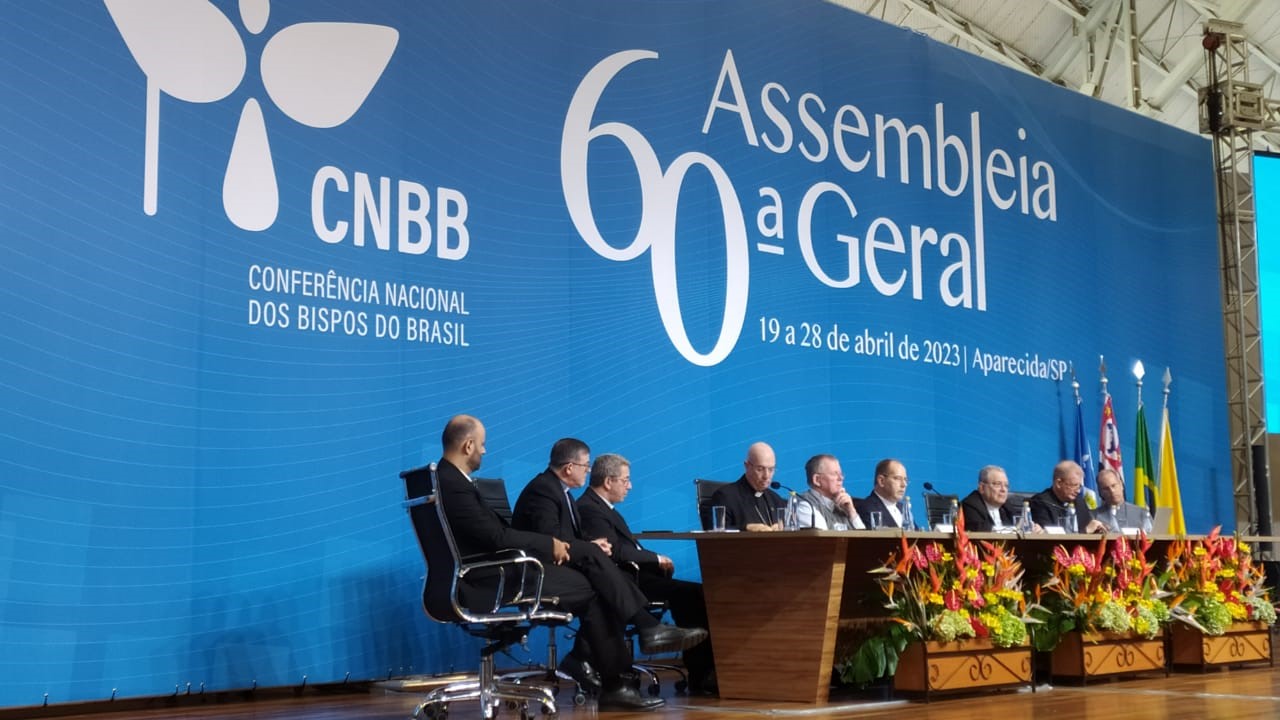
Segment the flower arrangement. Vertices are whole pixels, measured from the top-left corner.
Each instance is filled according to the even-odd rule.
[[[985,638],[998,648],[1022,645],[1028,638],[1025,615],[1026,601],[1020,585],[1024,570],[1013,552],[999,543],[970,541],[965,531],[962,517],[957,520],[956,534],[952,542],[920,541],[909,543],[904,535],[900,549],[890,554],[883,565],[871,571],[884,595],[891,622],[883,632],[866,640],[852,656],[837,666],[843,680],[861,684],[895,671],[897,656],[911,640],[950,642],[965,638]]]
[[[951,550],[938,541],[908,545],[904,539],[900,553],[893,553],[882,567],[874,571],[886,598],[885,607],[893,613],[892,619],[919,639],[951,642],[961,638],[988,638],[997,646],[1010,647],[1024,642],[1028,634],[1022,618],[1026,603],[1021,588],[1022,568],[1014,554],[1002,545],[988,542],[972,543],[961,528]]]
[[[1152,563],[1145,558],[1152,542],[1144,536],[1132,542],[1124,537],[1100,540],[1094,551],[1078,545],[1070,552],[1061,544],[1053,550],[1053,566],[1049,578],[1035,588],[1035,603],[1030,614],[1041,622],[1033,631],[1033,643],[1038,650],[1047,651],[1056,646],[1062,633],[1074,631],[1085,633],[1106,632],[1129,633],[1150,639],[1158,635],[1171,616]]]
[[[1276,611],[1270,600],[1264,584],[1264,570],[1253,563],[1249,545],[1233,537],[1224,537],[1219,534],[1220,528],[1215,528],[1209,536],[1199,541],[1176,541],[1169,546],[1167,557],[1168,568],[1163,578],[1165,588],[1173,596],[1169,603],[1174,618],[1198,629],[1208,635],[1223,635],[1233,622],[1260,622],[1271,626],[1276,620]]]

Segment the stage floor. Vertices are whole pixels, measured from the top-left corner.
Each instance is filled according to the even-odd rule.
[[[901,701],[832,702],[826,705],[772,704],[685,697],[664,693],[669,705],[655,713],[597,713],[592,703],[577,708],[566,702],[560,713],[561,720],[659,718],[692,718],[769,716],[823,720],[829,718],[923,718],[927,720],[1012,720],[1020,718],[1135,720],[1273,720],[1280,717],[1280,668],[1264,667],[1205,673],[1180,673],[1167,677],[1153,675],[1086,686],[1040,685],[1034,694],[1028,690],[989,693],[960,697],[934,697],[930,703]],[[64,720],[266,720],[401,720],[408,718],[417,702],[417,695],[376,688],[366,694],[312,695],[289,699],[203,704],[174,708],[62,716]],[[468,703],[453,706],[448,720],[480,720],[477,706]],[[518,720],[518,713],[502,710],[497,717]],[[761,682],[767,682],[767,673],[762,671]]]

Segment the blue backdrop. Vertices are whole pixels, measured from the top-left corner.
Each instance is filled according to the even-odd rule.
[[[437,458],[442,424],[457,411],[479,415],[490,430],[484,475],[505,477],[513,493],[543,467],[553,440],[569,434],[632,459],[636,488],[624,508],[636,529],[693,527],[693,477],[737,478],[748,443],[766,439],[778,450],[778,480],[798,487],[809,455],[828,451],[840,457],[853,495],[866,495],[877,459],[901,457],[914,483],[965,494],[983,463],[1005,465],[1016,490],[1040,490],[1069,448],[1074,413],[1068,364],[1077,367],[1096,453],[1099,355],[1106,355],[1128,465],[1138,396],[1128,368],[1139,358],[1151,369],[1144,396],[1156,428],[1163,367],[1175,376],[1169,403],[1188,525],[1194,533],[1232,517],[1210,152],[1206,141],[821,2],[293,2],[180,0],[31,3],[0,0],[0,239],[0,707],[174,692],[367,678],[472,665],[471,646],[423,619],[415,598],[422,569],[401,507],[398,471]],[[671,544],[682,577],[697,577],[692,548]]]

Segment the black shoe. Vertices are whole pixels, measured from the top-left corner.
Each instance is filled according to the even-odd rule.
[[[715,671],[711,670],[701,677],[697,678],[690,677],[689,684],[689,695],[718,696],[718,683]]]
[[[588,661],[579,660],[573,653],[565,655],[558,666],[558,670],[572,678],[582,690],[590,694],[598,694],[602,688],[601,678]]]
[[[634,712],[656,710],[665,704],[664,699],[653,697],[645,697],[629,685],[621,684],[616,687],[603,691],[597,701],[598,711],[629,711]]]
[[[640,646],[641,650],[644,654],[649,655],[681,651],[695,646],[704,641],[708,636],[707,630],[700,628],[681,628],[664,624],[660,624],[639,630]]]

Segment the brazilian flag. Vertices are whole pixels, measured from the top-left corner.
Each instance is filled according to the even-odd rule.
[[[1135,444],[1134,489],[1134,503],[1139,506],[1148,508],[1154,511],[1156,504],[1155,500],[1157,492],[1152,462],[1152,457],[1146,420],[1144,406],[1140,404],[1138,410]]]

